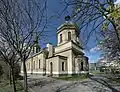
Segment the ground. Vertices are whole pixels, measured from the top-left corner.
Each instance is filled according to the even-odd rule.
[[[61,78],[54,78],[36,75],[30,75],[28,76],[28,80],[29,92],[120,92],[120,75],[116,74],[118,75],[104,74],[98,74],[96,75],[88,77],[90,78],[82,77],[76,77],[72,78],[72,77],[67,78],[63,77]],[[9,81],[8,81],[5,80],[0,82],[0,92],[13,92],[12,89],[13,88],[9,85]],[[23,92],[23,88],[22,85],[23,79],[22,81],[18,81],[17,84],[17,89],[18,91],[16,92]]]
[[[54,78],[46,77],[41,77],[37,75],[33,75],[35,76],[30,76],[28,77],[28,81],[30,92],[120,92],[120,82],[111,80],[112,77],[116,77],[114,75],[110,76],[111,75],[95,75],[87,79],[82,80],[72,81],[59,80]]]

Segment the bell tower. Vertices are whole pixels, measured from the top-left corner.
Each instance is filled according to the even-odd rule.
[[[79,33],[80,35],[79,27],[75,24],[72,22],[71,23],[71,19],[70,16],[66,16],[65,19],[65,23],[64,23],[59,27],[58,27],[57,31],[58,29],[57,34],[57,46],[61,45],[68,42],[72,41],[78,44],[80,44],[79,39]]]
[[[79,36],[80,32],[79,28],[76,24],[71,21],[70,16],[66,16],[65,19],[65,23],[63,23],[59,28],[58,26],[57,35],[57,46],[55,48],[55,55],[59,55],[62,56],[67,57],[67,61],[66,59],[67,67],[66,65],[68,72],[68,74],[71,75],[75,73],[75,68],[76,64],[75,62],[76,58],[78,55],[82,57],[84,55],[82,46],[81,45],[79,40]]]

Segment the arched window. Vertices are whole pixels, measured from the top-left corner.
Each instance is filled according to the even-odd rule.
[[[39,70],[40,68],[40,58],[39,60]]]
[[[71,32],[68,32],[68,41],[72,40],[71,39]]]
[[[65,69],[64,62],[62,62],[62,71],[66,70]]]
[[[62,34],[60,34],[60,44],[62,41]]]
[[[40,48],[38,44],[37,44],[36,48],[36,52],[37,54],[40,50]]]
[[[54,63],[50,62],[50,75],[52,75],[53,71],[53,64]]]
[[[33,46],[33,48],[33,54],[35,51]]]

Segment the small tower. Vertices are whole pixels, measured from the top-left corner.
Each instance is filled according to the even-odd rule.
[[[38,39],[37,33],[36,32],[35,37],[33,49],[33,53],[38,53],[40,50],[41,49],[39,44]]]
[[[72,41],[78,44],[79,42],[80,44],[79,39],[79,35],[80,33],[79,28],[76,24],[71,22],[70,19],[71,21],[70,16],[66,16],[65,19],[65,23],[63,24],[59,27],[58,27],[57,31],[58,29],[57,33],[57,37],[58,39],[57,44],[58,46],[70,41]]]

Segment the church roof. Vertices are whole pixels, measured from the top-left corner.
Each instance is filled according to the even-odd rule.
[[[58,32],[57,32],[58,34],[61,30],[68,29],[76,29],[76,30],[79,34],[79,29],[78,25],[70,21],[67,21],[61,25],[57,28]]]
[[[74,27],[78,29],[79,29],[78,25],[70,21],[66,21],[66,22],[59,26],[58,29],[58,30],[62,27],[64,27],[69,26]]]
[[[29,57],[28,58],[28,59],[35,56],[40,54],[44,52],[47,53],[48,53],[47,48],[44,48],[39,51],[40,52],[35,53],[31,53]]]

